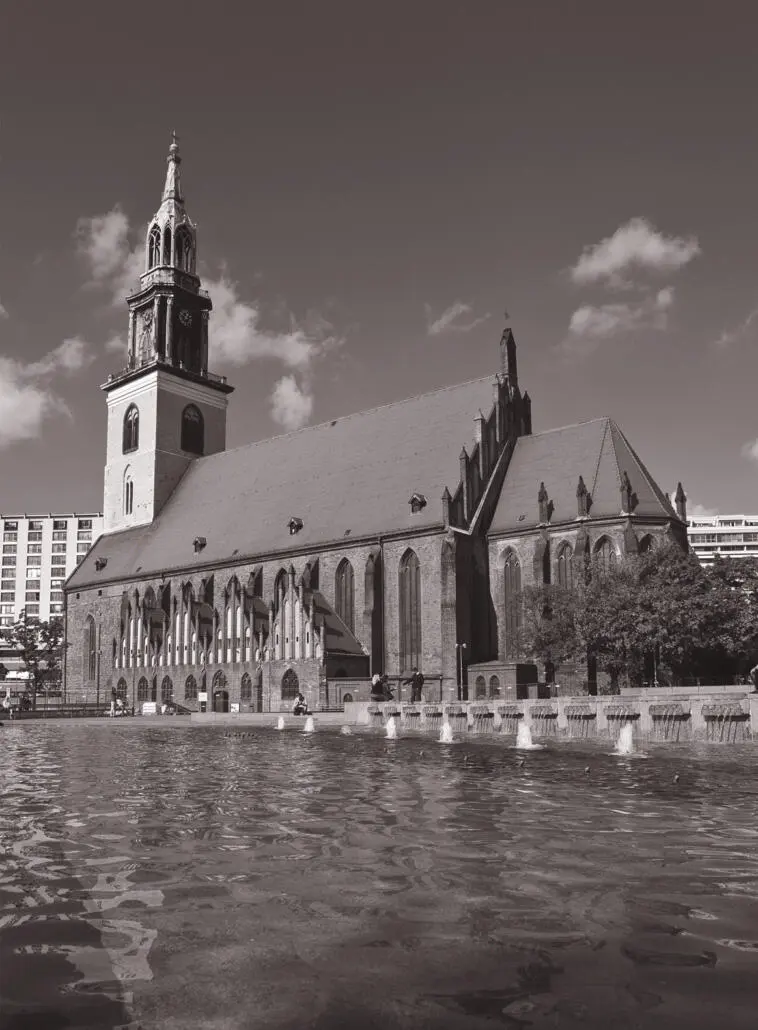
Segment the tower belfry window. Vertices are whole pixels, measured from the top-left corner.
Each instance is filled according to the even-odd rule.
[[[181,449],[195,455],[204,455],[204,420],[201,412],[195,405],[191,404],[186,406],[182,414],[181,431]]]
[[[164,230],[163,239],[163,265],[171,265],[172,249],[171,229],[167,226]]]
[[[151,269],[157,266],[161,263],[161,237],[159,228],[156,224],[151,230],[149,235],[148,252],[148,267]]]
[[[126,453],[137,450],[139,443],[139,412],[137,406],[133,404],[128,407],[124,417],[123,427],[122,452]]]

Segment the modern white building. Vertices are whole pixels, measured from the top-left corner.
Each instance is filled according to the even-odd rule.
[[[0,636],[4,635],[26,608],[27,615],[45,620],[63,613],[63,582],[83,560],[92,543],[103,533],[103,513],[70,514],[14,515],[0,515],[2,530],[2,552],[0,568]]]
[[[704,565],[711,565],[716,554],[726,557],[758,557],[758,515],[714,515],[692,517],[687,520],[689,544]]]

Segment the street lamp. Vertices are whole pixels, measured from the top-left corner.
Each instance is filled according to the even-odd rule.
[[[459,679],[458,686],[458,701],[463,701],[464,683],[464,652],[467,647],[467,643],[458,643],[455,645],[457,654],[458,662]]]

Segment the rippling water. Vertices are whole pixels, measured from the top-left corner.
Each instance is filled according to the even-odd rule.
[[[4,1030],[55,1030],[66,1027],[204,1030],[332,1028],[448,1030],[483,1027],[752,1028],[758,1024],[758,761],[754,748],[652,748],[646,760],[613,756],[607,743],[557,744],[522,755],[495,738],[443,746],[419,735],[389,741],[373,733],[191,727],[126,720],[85,725],[23,724],[0,729],[0,1027]]]

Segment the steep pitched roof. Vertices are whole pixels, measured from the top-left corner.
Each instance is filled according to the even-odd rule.
[[[493,378],[481,378],[199,459],[193,462],[153,524],[102,536],[67,583],[67,589],[77,589],[93,582],[193,567],[197,563],[220,564],[231,559],[319,547],[346,538],[442,525],[441,498],[446,485],[453,494],[459,482],[459,455],[463,444],[471,451],[474,440],[474,420],[480,409],[487,415],[493,404]],[[412,493],[424,494],[428,505],[413,516],[409,503]],[[287,524],[292,516],[303,519],[303,529],[291,537]],[[200,535],[208,542],[198,557],[193,552],[193,540]],[[103,572],[95,572],[95,559],[108,558]]]
[[[576,490],[580,474],[592,498],[591,518],[619,516],[621,509],[621,477],[626,471],[638,500],[635,516],[675,518],[675,512],[617,425],[609,417],[590,421],[521,438],[517,441],[489,532],[495,534],[535,528],[539,521],[537,500],[540,483],[544,482],[550,500],[554,506],[552,521],[556,523],[575,520],[577,514]]]

